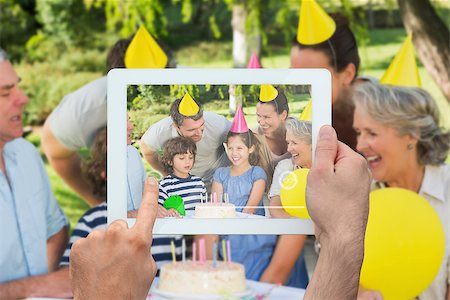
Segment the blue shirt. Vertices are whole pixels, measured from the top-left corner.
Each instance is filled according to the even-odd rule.
[[[60,231],[63,227],[68,225],[68,220],[55,200],[41,157],[33,145],[23,139],[19,138],[5,144],[3,154],[7,176],[0,170],[0,235],[1,239],[0,256],[0,283],[36,275],[48,273],[47,244],[47,239]]]
[[[222,184],[223,188],[223,192],[228,194],[228,198],[230,202],[236,205],[236,211],[242,212],[243,208],[246,206],[254,183],[258,180],[263,179],[265,182],[267,177],[264,170],[258,166],[253,166],[240,176],[231,176],[230,171],[230,167],[222,167],[217,169],[214,174],[214,181]],[[264,209],[262,205],[262,196],[258,205],[262,208],[257,208],[254,213],[260,215],[265,215]]]
[[[139,209],[142,198],[144,183],[147,177],[139,151],[134,147],[128,144],[127,149],[127,196],[127,210],[134,210]]]

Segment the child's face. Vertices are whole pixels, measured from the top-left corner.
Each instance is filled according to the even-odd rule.
[[[172,164],[173,162],[173,174],[179,177],[187,177],[189,173],[193,166],[194,160],[194,156],[192,153],[188,152],[189,153],[180,154],[176,154],[173,159]]]
[[[233,136],[228,138],[227,145],[227,153],[228,157],[234,166],[239,166],[245,163],[248,163],[249,159],[249,155],[253,152],[253,146],[249,149],[244,143],[240,136]]]

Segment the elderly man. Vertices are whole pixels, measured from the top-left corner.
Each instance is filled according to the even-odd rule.
[[[6,52],[0,48],[0,194],[0,234],[1,238],[0,257],[0,299],[21,297],[18,293],[22,291],[25,287],[33,284],[35,278],[40,275],[55,271],[68,240],[68,220],[58,205],[53,195],[47,175],[40,155],[32,144],[21,138],[23,132],[22,121],[22,113],[29,100],[18,87],[20,80],[7,58]]]
[[[158,152],[161,152],[166,142],[170,139],[178,136],[182,136],[190,138],[196,143],[197,151],[195,162],[193,167],[191,173],[200,177],[204,180],[208,190],[210,186],[213,174],[218,167],[227,165],[228,161],[223,144],[230,128],[231,124],[225,117],[209,112],[204,112],[198,103],[187,94],[184,97],[176,100],[172,103],[170,111],[170,116],[163,119],[150,127],[141,139],[140,148],[145,159],[149,162],[151,166],[162,174],[166,175],[162,166],[158,158]],[[190,107],[192,110],[183,111],[183,107]]]

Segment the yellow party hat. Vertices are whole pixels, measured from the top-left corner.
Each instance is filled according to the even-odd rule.
[[[383,84],[387,84],[399,86],[414,87],[421,87],[421,82],[419,73],[415,58],[414,47],[412,41],[412,33],[409,33],[406,39],[401,48],[394,58],[390,65],[384,74],[380,81]]]
[[[260,88],[260,93],[259,98],[261,102],[268,102],[273,100],[278,96],[278,92],[276,88],[269,84],[262,84]]]
[[[305,107],[304,108],[302,112],[298,118],[298,120],[307,121],[312,121],[312,100],[309,100]]]
[[[186,93],[180,102],[178,110],[179,110],[180,114],[181,114],[188,117],[196,115],[199,112],[200,108],[198,105],[189,94],[190,93]]]
[[[307,45],[312,45],[321,43],[330,38],[334,33],[336,29],[336,24],[334,20],[317,4],[315,0],[303,0],[300,8],[298,28],[297,35],[297,41],[302,44]]]
[[[135,35],[127,49],[124,60],[126,68],[165,68],[168,61],[168,57],[158,44],[145,28],[144,26],[141,26]]]

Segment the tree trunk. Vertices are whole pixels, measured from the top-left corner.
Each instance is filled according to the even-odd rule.
[[[429,0],[417,0],[413,1],[405,0],[398,0],[399,9],[401,14],[404,26],[408,32],[413,32],[413,41],[419,57],[427,70],[435,81],[437,82],[441,90],[450,103],[450,31],[436,13]]]

